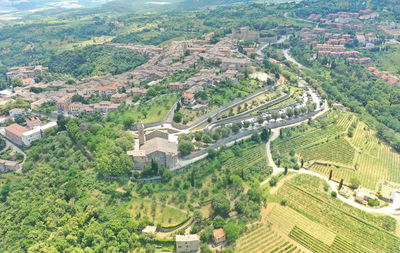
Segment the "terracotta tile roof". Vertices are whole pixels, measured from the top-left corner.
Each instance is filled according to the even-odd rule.
[[[15,123],[11,125],[6,127],[5,130],[15,135],[20,136],[25,132],[29,130],[29,128],[24,127],[18,124]]]
[[[213,236],[216,240],[217,239],[221,238],[225,236],[225,233],[223,229],[221,228],[219,229],[214,229],[213,232]]]
[[[183,98],[187,98],[190,99],[194,98],[194,94],[192,93],[186,93],[182,95]]]

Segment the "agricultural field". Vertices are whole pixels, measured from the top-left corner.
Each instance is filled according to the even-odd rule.
[[[292,243],[281,236],[270,227],[263,224],[258,224],[258,226],[252,231],[243,235],[241,238],[239,238],[236,244],[236,252],[242,253],[261,252],[270,252],[293,253],[304,252]]]
[[[374,131],[370,130],[366,124],[356,118],[353,114],[345,112],[330,112],[327,117],[329,124],[323,127],[303,126],[302,132],[295,128],[289,132],[292,136],[276,140],[272,145],[275,162],[279,159],[285,162],[280,166],[287,166],[289,160],[297,162],[302,158],[304,161],[304,167],[308,168],[321,174],[328,177],[332,169],[333,174],[332,179],[336,181],[343,179],[345,184],[350,184],[351,178],[356,178],[360,180],[362,186],[373,190],[377,190],[379,184],[385,181],[396,182],[400,182],[400,155],[384,143],[380,142]],[[351,135],[349,133],[351,124],[354,128]]]
[[[144,217],[146,216],[156,224],[167,225],[171,225],[176,224],[186,219],[189,215],[184,211],[183,211],[178,208],[155,201],[153,201],[150,199],[143,199],[137,198],[132,200],[128,207],[129,207],[129,210],[133,217]]]
[[[238,171],[243,170],[243,178],[246,180],[252,179],[256,179],[260,181],[264,180],[271,172],[272,174],[271,168],[267,166],[267,159],[265,150],[265,146],[262,144],[244,150],[240,156],[234,156],[231,158],[226,160],[224,164],[224,168],[230,171]]]
[[[279,188],[276,196],[281,200],[286,200],[286,206],[276,206],[264,217],[264,221],[268,222],[297,242],[314,252],[399,252],[400,248],[400,238],[394,235],[396,227],[396,220],[388,216],[376,216],[352,207],[336,199],[331,197],[330,193],[323,190],[326,182],[316,177],[304,175],[298,175],[287,181]]]
[[[317,164],[311,166],[311,169],[328,177],[331,169],[333,171],[332,175],[332,179],[336,181],[343,179],[347,185],[352,178],[358,178],[363,186],[373,190],[377,190],[379,184],[385,181],[395,182],[400,183],[400,155],[391,149],[388,145],[381,143],[375,135],[375,132],[371,130],[362,122],[358,122],[354,136],[351,138],[346,137],[350,144],[356,149],[355,170],[344,169],[340,167]],[[343,152],[344,155],[347,152]]]

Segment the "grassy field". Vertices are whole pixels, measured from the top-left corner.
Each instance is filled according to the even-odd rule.
[[[277,197],[282,200],[286,200],[286,207],[281,206],[277,206],[269,212],[265,219],[291,238],[314,252],[399,252],[400,248],[400,238],[393,235],[396,225],[396,221],[392,218],[388,216],[375,216],[352,207],[330,196],[330,192],[326,192],[323,190],[325,182],[319,178],[308,175],[298,175],[286,182],[280,187],[277,193]]]
[[[163,95],[149,101],[130,107],[125,110],[121,110],[109,114],[108,117],[113,118],[112,122],[117,122],[122,124],[124,119],[130,116],[132,117],[136,123],[140,116],[143,123],[147,123],[156,122],[162,120],[167,114],[174,104],[178,99],[176,95]]]
[[[167,225],[171,225],[176,224],[184,220],[188,217],[187,213],[177,208],[172,207],[174,206],[164,205],[159,202],[154,202],[154,205],[152,200],[148,199],[141,199],[137,198],[133,199],[129,205],[129,210],[135,218],[139,213],[141,217],[147,216],[156,224]],[[155,209],[152,207],[155,206]]]
[[[278,153],[280,157],[290,157],[289,153],[295,153],[296,157],[291,158],[297,160],[304,159],[304,166],[312,170],[320,173],[328,177],[331,170],[333,171],[333,180],[338,181],[344,179],[345,184],[349,184],[352,178],[358,178],[363,186],[373,190],[377,189],[379,184],[385,181],[396,182],[400,182],[400,155],[385,144],[380,142],[376,136],[376,133],[368,128],[366,124],[358,120],[353,114],[346,112],[330,112],[327,117],[330,123],[325,127],[312,127],[308,126],[302,131],[293,130],[293,136],[288,139],[278,139],[272,144],[275,161]],[[353,123],[355,127],[354,133],[352,137],[348,137],[348,129]]]
[[[302,252],[299,248],[281,236],[269,227],[262,224],[258,224],[258,226],[252,231],[243,235],[241,238],[239,238],[236,244],[236,252],[250,253],[253,252],[280,252],[284,253],[295,252]]]

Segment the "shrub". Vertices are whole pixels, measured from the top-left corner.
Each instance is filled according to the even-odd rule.
[[[378,206],[379,206],[379,200],[375,199],[377,200],[372,199],[368,199],[368,205],[373,207]]]
[[[270,186],[272,186],[272,187],[276,185],[278,180],[277,179],[276,177],[272,177],[269,182]]]
[[[332,197],[335,198],[337,197],[337,193],[334,191],[332,191],[331,194]]]

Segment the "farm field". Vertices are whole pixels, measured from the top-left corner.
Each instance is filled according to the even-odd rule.
[[[161,202],[156,202],[155,212],[152,211],[153,202],[149,199],[141,199],[137,198],[132,200],[128,207],[131,214],[135,218],[138,214],[142,217],[146,216],[156,224],[167,225],[171,225],[176,224],[184,220],[188,217],[187,213],[177,208],[167,205],[164,206]]]
[[[364,122],[359,122],[356,128],[354,136],[351,138],[347,138],[351,144],[353,146],[357,149],[355,163],[356,170],[352,170],[323,165],[313,165],[311,169],[328,177],[331,169],[333,171],[332,176],[333,180],[340,181],[342,178],[347,185],[352,177],[358,178],[363,186],[373,190],[379,189],[378,188],[379,183],[383,183],[383,181],[400,182],[400,155],[385,144],[380,142],[373,131],[368,129]]]
[[[336,181],[343,179],[345,184],[350,184],[351,178],[358,178],[362,186],[374,190],[378,189],[379,184],[387,181],[400,183],[400,155],[385,144],[380,142],[373,130],[370,130],[366,124],[358,120],[353,114],[346,112],[330,112],[327,117],[329,118],[331,123],[324,127],[313,127],[307,126],[306,130],[302,132],[298,132],[294,129],[294,135],[288,139],[278,139],[271,145],[276,159],[278,152],[281,157],[289,157],[290,152],[297,155],[297,160],[304,159],[304,166],[327,177],[329,176],[331,169],[333,173],[332,179]],[[349,126],[354,125],[355,127],[352,135],[348,136]]]
[[[234,171],[243,170],[243,176],[245,180],[249,180],[251,177],[255,177],[254,179],[261,181],[265,179],[272,171],[267,165],[267,159],[265,149],[265,145],[261,144],[245,150],[243,152],[240,156],[234,156],[227,160],[224,164],[224,168],[226,168],[233,172]]]
[[[323,189],[325,182],[319,178],[308,175],[298,175],[286,182],[279,189],[277,193],[277,197],[282,200],[286,200],[286,207],[276,206],[268,215],[265,219],[291,238],[314,252],[399,252],[400,248],[400,238],[393,235],[396,225],[396,221],[392,218],[388,216],[375,216],[354,208],[331,197],[329,192],[325,192]]]
[[[236,246],[236,252],[242,253],[261,252],[272,252],[293,253],[304,252],[293,244],[281,236],[270,227],[263,224],[258,224],[258,227],[252,231],[243,235],[242,237],[238,239]]]

